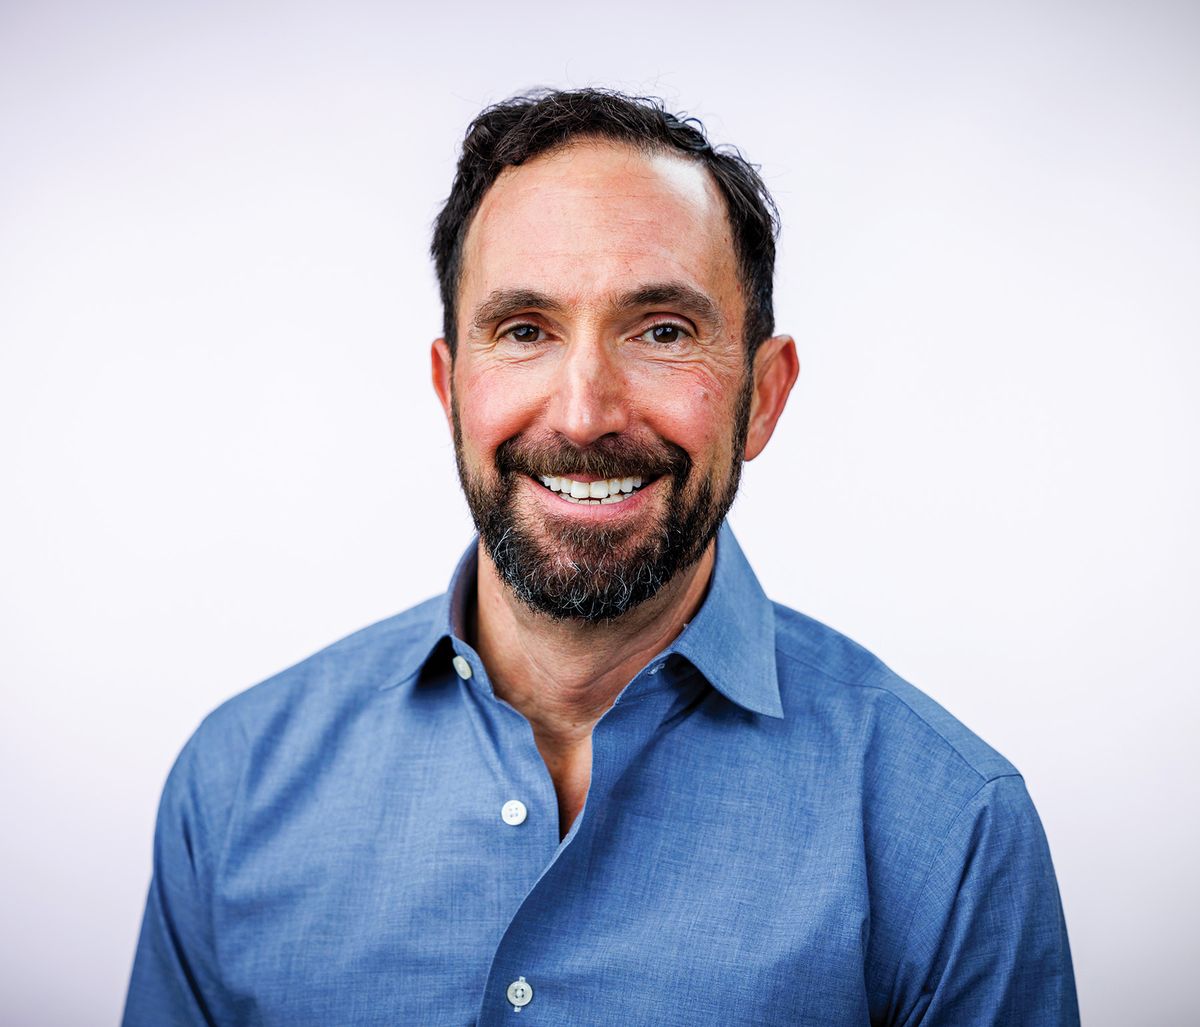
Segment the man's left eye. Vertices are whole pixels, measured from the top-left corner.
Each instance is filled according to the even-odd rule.
[[[648,341],[663,344],[671,344],[682,341],[688,334],[682,326],[671,323],[662,323],[652,327],[641,334],[638,338],[642,338]]]

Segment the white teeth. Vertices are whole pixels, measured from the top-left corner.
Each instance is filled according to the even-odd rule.
[[[574,502],[609,503],[622,501],[626,496],[642,486],[644,480],[639,476],[618,478],[589,482],[583,482],[563,476],[539,476],[538,480],[548,489],[561,494],[564,498]]]

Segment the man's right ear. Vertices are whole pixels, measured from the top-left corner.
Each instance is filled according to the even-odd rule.
[[[431,349],[431,367],[433,387],[443,408],[449,426],[453,427],[452,408],[452,385],[453,361],[448,343],[440,337],[434,340]]]

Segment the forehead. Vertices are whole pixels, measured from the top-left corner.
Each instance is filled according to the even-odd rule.
[[[680,281],[707,294],[732,316],[740,308],[736,263],[724,199],[711,175],[700,163],[669,153],[646,153],[618,143],[583,141],[540,156],[520,166],[506,168],[485,195],[470,226],[464,245],[459,303],[502,289],[521,287],[547,292],[569,301],[628,290],[649,282]]]

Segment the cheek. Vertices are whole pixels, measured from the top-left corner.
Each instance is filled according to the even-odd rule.
[[[725,457],[728,452],[733,412],[727,394],[730,390],[707,375],[677,373],[652,385],[648,383],[643,394],[654,398],[652,403],[643,408],[646,420],[658,434],[683,447],[700,467]]]
[[[456,379],[456,396],[464,448],[473,454],[486,455],[492,452],[503,442],[527,427],[539,404],[529,396],[529,390],[520,387],[519,382],[508,380],[502,372],[484,370],[480,373],[459,375]]]

